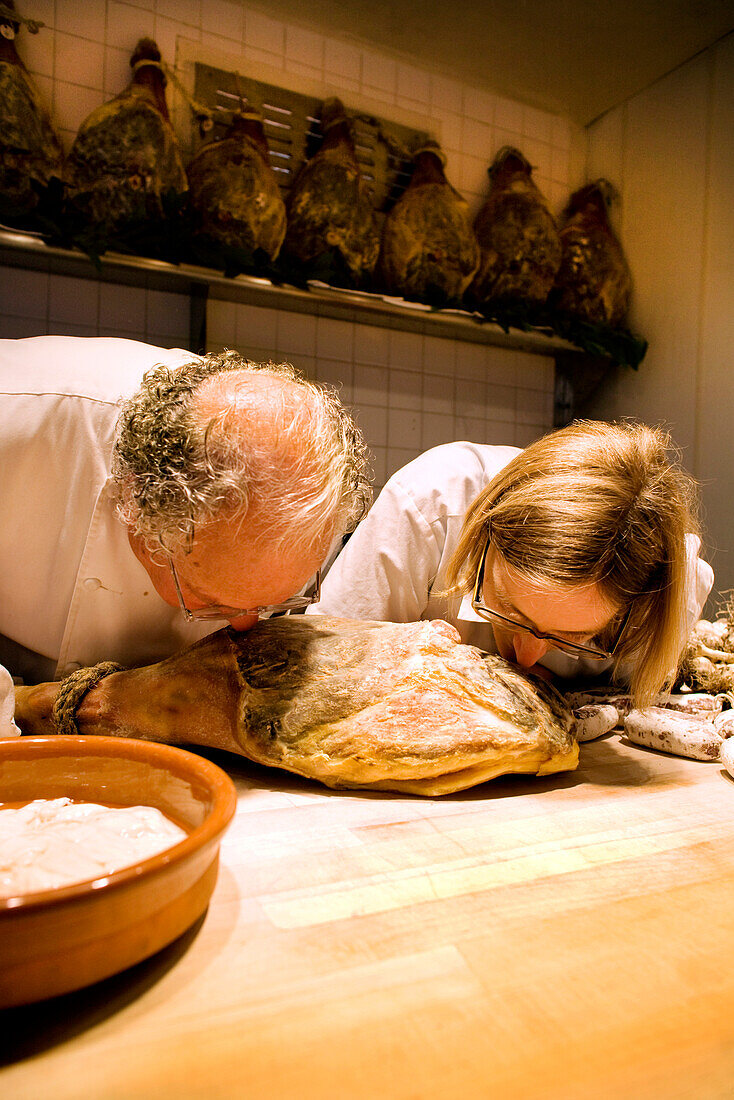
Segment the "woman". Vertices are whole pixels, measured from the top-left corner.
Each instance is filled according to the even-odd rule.
[[[586,677],[611,670],[629,681],[636,704],[645,704],[672,679],[687,631],[698,618],[714,582],[711,567],[700,559],[695,484],[672,457],[668,434],[636,423],[577,422],[537,440],[524,450],[459,442],[431,449],[393,476],[324,579],[320,601],[308,613],[399,621],[444,618],[458,628],[463,640],[532,668],[539,663],[564,677]]]

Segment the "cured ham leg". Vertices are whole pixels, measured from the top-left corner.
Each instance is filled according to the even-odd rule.
[[[150,237],[156,230],[171,197],[185,195],[188,186],[176,134],[170,122],[165,93],[166,80],[161,68],[161,54],[153,39],[141,38],[129,61],[134,74],[127,88],[117,96],[95,108],[79,127],[64,168],[64,201],[66,218],[82,233],[93,229],[102,242],[132,233],[137,244],[144,225]]]
[[[496,155],[489,169],[490,186],[489,195],[477,214],[474,227],[481,253],[480,265],[468,292],[470,298],[480,306],[493,302],[522,303],[542,305],[548,297],[561,261],[561,247],[557,225],[545,198],[532,179],[532,166],[520,151],[510,146],[504,146]]]
[[[507,773],[546,774],[575,768],[579,758],[572,716],[553,687],[522,675],[506,662],[460,642],[458,631],[442,621],[396,624],[296,616],[265,621],[249,632],[238,633],[226,628],[161,663],[108,675],[83,698],[76,714],[80,733],[128,736],[171,743],[191,743],[237,752],[259,763],[292,771],[335,788],[371,788],[429,795],[452,793]],[[18,689],[16,720],[25,733],[52,733],[50,714],[58,684]]]
[[[369,188],[357,160],[350,122],[342,102],[334,96],[322,104],[321,118],[322,144],[313,157],[302,165],[288,192],[286,233],[283,245],[283,258],[309,276],[322,277],[331,262],[356,285],[368,282],[377,261],[380,242],[379,230]]]
[[[389,293],[412,297],[440,306],[460,300],[479,266],[479,247],[468,217],[468,203],[448,183],[445,174],[446,157],[434,142],[428,142],[414,155],[414,167],[409,185],[387,216],[383,225],[377,277]]]
[[[606,324],[618,328],[625,325],[631,297],[631,274],[620,243],[610,224],[608,210],[615,193],[607,181],[600,179],[574,192],[564,213],[564,224],[560,232],[561,261],[551,293],[553,307],[593,324]]]

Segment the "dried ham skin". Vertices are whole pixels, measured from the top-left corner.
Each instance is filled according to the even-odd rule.
[[[460,300],[479,267],[479,247],[469,219],[469,207],[463,197],[451,187],[444,174],[445,158],[438,146],[430,144],[416,153],[412,177],[407,188],[388,214],[383,225],[377,279],[387,292],[429,302],[437,305]]]
[[[0,216],[11,219],[20,217],[33,211],[38,204],[40,192],[49,185],[52,180],[61,178],[63,155],[61,145],[35,85],[21,61],[13,52],[13,58],[0,58]]]
[[[343,620],[313,616],[293,616],[266,621],[244,634],[226,628],[163,663],[114,675],[122,705],[112,729],[108,718],[99,732],[201,744],[236,751],[258,763],[295,772],[335,788],[370,788],[426,795],[444,795],[508,773],[544,774],[576,768],[578,757],[571,713],[553,688],[520,673],[503,660],[461,643],[456,629],[441,621],[400,624]]]
[[[177,139],[170,122],[164,96],[164,81],[158,70],[142,69],[122,93],[93,110],[80,126],[65,165],[65,201],[68,214],[111,235],[122,233],[141,222],[155,222],[164,216],[164,198],[184,194],[188,186]],[[152,40],[140,39],[130,64],[148,57],[160,63],[160,54]]]
[[[480,266],[468,293],[479,305],[492,301],[518,301],[541,306],[548,297],[561,261],[561,248],[558,227],[545,198],[532,180],[532,167],[518,150],[508,146],[499,151],[489,169],[490,191],[474,222],[474,228],[481,250]]]
[[[632,283],[629,267],[620,243],[613,230],[608,218],[605,181],[599,180],[576,191],[569,200],[560,234],[562,254],[551,297],[554,308],[567,312],[587,322],[620,327],[625,324],[630,304]]]
[[[275,259],[283,242],[286,223],[285,204],[268,157],[268,149],[261,120],[249,117],[236,117],[222,140],[205,145],[187,167],[190,206],[200,215],[202,231],[225,245],[251,251],[262,250],[271,261]]]
[[[329,251],[336,252],[355,284],[363,283],[371,274],[377,261],[380,241],[378,225],[368,186],[361,173],[343,104],[337,98],[325,101],[322,110],[323,143],[314,156],[303,164],[291,186],[287,200],[287,225],[282,255],[306,269]]]

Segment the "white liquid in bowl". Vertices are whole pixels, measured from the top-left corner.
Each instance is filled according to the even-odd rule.
[[[48,800],[39,799],[20,807],[0,804],[0,898],[52,889],[108,875],[157,854],[184,839],[188,833],[151,806],[109,807],[93,803],[74,802],[67,797]]]

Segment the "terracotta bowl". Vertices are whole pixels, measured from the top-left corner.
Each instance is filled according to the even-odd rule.
[[[236,796],[232,781],[218,766],[192,753],[161,744],[119,737],[29,737],[0,741],[0,802],[22,803],[39,798],[69,797],[75,800],[122,806],[144,804],[158,808],[190,834],[182,841],[160,853],[107,876],[69,886],[0,899],[0,1008],[28,1003],[77,989],[109,976],[152,955],[181,935],[206,909],[216,881],[220,840],[235,812]]]

